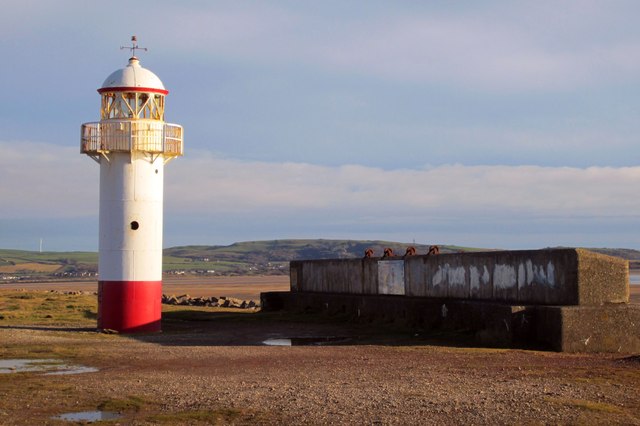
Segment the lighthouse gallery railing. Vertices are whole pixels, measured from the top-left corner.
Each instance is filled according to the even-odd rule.
[[[150,121],[111,121],[97,122],[83,123],[81,130],[81,152],[85,154],[96,154],[110,152],[131,152],[136,151],[157,154],[163,154],[167,156],[183,156],[183,129],[180,125]]]

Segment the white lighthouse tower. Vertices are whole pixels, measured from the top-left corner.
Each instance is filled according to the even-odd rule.
[[[173,158],[183,155],[183,130],[181,126],[164,122],[165,97],[168,93],[160,79],[153,73],[141,66],[134,52],[139,49],[134,35],[131,50],[133,55],[126,66],[110,74],[98,90],[101,96],[100,121],[82,124],[81,151],[100,164],[99,250],[98,329],[114,329],[126,333],[161,331],[162,270],[163,192],[164,165]]]

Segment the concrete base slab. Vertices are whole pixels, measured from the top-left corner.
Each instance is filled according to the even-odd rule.
[[[565,352],[609,352],[636,353],[640,352],[640,305],[618,304],[620,305],[586,306],[541,306],[535,307],[536,315],[536,339],[549,345],[553,350]]]
[[[344,316],[358,322],[375,324],[387,323],[403,327],[433,331],[460,331],[473,334],[478,345],[500,347],[520,347],[572,352],[616,352],[633,353],[640,352],[640,306],[626,304],[598,306],[519,306],[493,302],[382,295],[357,295],[330,293],[298,292],[271,292],[261,294],[262,309],[267,311],[280,310],[308,313],[320,313]]]

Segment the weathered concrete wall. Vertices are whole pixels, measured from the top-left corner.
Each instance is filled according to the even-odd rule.
[[[542,319],[549,315],[560,320],[545,323],[537,322],[537,338],[541,341],[553,334],[560,336],[554,340],[549,340],[554,350],[566,352],[631,352],[638,353],[640,349],[640,305],[607,305],[605,306],[574,306],[538,307],[538,318]]]
[[[370,259],[316,260],[291,262],[291,291],[373,295],[387,294],[423,297],[504,302],[526,305],[599,305],[610,303],[627,303],[629,299],[629,282],[628,262],[622,259],[603,255],[581,249],[548,249],[544,250],[444,254],[433,256],[411,256],[404,258]]]
[[[471,337],[476,344],[487,346],[536,348],[568,352],[601,352],[640,353],[640,306],[625,304],[594,306],[525,306],[486,301],[456,300],[444,298],[402,297],[383,295],[364,295],[300,292],[271,292],[261,294],[262,309],[266,311],[281,310],[304,313],[320,313],[366,324],[391,324],[395,326],[432,332],[448,331],[459,332]]]

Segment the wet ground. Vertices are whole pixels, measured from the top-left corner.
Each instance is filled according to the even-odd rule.
[[[80,416],[67,421],[65,415],[96,416],[109,412],[119,415],[121,424],[372,424],[640,424],[640,356],[636,354],[574,354],[472,347],[470,335],[428,335],[380,326],[375,328],[344,324],[324,318],[302,317],[276,313],[237,313],[210,308],[165,307],[162,333],[143,335],[110,335],[93,332],[95,320],[88,317],[77,323],[66,323],[40,314],[40,300],[18,298],[15,302],[34,302],[35,317],[47,323],[14,323],[0,326],[0,360],[15,362],[2,368],[12,370],[0,375],[0,425],[63,424],[92,421]],[[21,363],[48,366],[46,370],[16,371]],[[65,300],[61,306],[70,310],[84,308],[79,302]],[[73,368],[89,369],[77,374],[46,374]],[[634,300],[638,300],[639,287],[632,287]]]
[[[234,313],[203,309],[193,312],[187,309],[165,313],[162,333],[126,336],[101,334],[67,326],[16,326],[0,328],[0,359],[29,359],[46,365],[53,360],[69,365],[95,368],[92,372],[62,376],[46,375],[39,371],[25,371],[14,374],[0,374],[0,425],[66,424],[61,416],[115,413],[122,424],[371,424],[640,424],[640,357],[620,354],[565,354],[533,351],[478,348],[470,346],[464,335],[424,335],[382,327],[373,329],[316,318],[300,317],[276,313]],[[85,417],[73,417],[72,422],[88,422]]]

